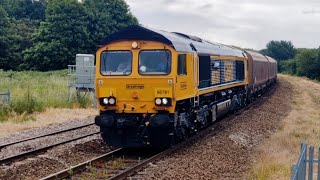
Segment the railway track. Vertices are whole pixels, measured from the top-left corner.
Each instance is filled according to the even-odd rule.
[[[87,134],[73,138],[63,141],[48,145],[47,146],[34,149],[22,152],[18,154],[6,157],[0,159],[0,165],[3,164],[8,164],[14,161],[27,158],[33,155],[35,155],[46,151],[54,147],[68,143],[91,136],[101,133],[99,132],[92,132],[94,133]],[[0,150],[3,148],[14,145],[18,144],[37,139],[45,137],[57,135],[63,133],[77,130],[88,127],[94,125],[94,123],[90,123],[88,124],[79,126],[67,129],[54,132],[36,136],[16,141],[3,144],[0,145]]]
[[[70,131],[79,129],[93,125],[94,125],[94,123],[90,123],[85,125],[84,125],[71,128],[67,129],[45,134],[32,137],[23,139],[16,141],[11,142],[3,144],[0,144],[0,150],[5,147],[16,144],[32,140],[44,137],[55,135],[61,133]]]
[[[156,161],[189,144],[202,137],[216,127],[218,123],[216,123],[188,139],[178,144],[173,147],[160,152],[146,152],[138,150],[134,150],[124,149],[121,148],[92,159],[88,161],[82,163],[59,172],[55,173],[41,179],[42,180],[49,180],[71,178],[77,179],[81,179],[81,177],[87,177],[97,179],[107,179],[111,180],[120,179],[125,179],[135,174],[143,169],[151,163]],[[260,97],[247,106],[241,109],[237,112],[230,115],[223,119],[226,120],[231,119],[238,115],[242,114],[246,111],[256,107],[266,100],[268,96],[272,95],[275,90],[276,90],[277,86],[276,86]]]

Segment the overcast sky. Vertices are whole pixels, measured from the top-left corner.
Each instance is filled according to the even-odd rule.
[[[197,36],[211,41],[248,48],[260,49],[264,48],[267,42],[271,40],[291,40],[296,47],[300,47],[315,48],[320,46],[320,0],[126,0],[130,7],[131,11],[138,19],[140,23],[146,26],[171,32],[174,31]]]

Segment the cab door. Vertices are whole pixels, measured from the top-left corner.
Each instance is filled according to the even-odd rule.
[[[177,85],[176,89],[177,93],[177,100],[181,100],[193,97],[194,95],[194,69],[194,64],[193,55],[191,54],[186,54],[180,53],[182,54],[178,54],[177,67]]]
[[[192,57],[193,69],[193,86],[194,92],[193,90],[194,95],[198,95],[199,79],[199,58],[197,54],[198,53],[193,53]]]

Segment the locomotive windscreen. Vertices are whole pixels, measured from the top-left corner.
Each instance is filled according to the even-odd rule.
[[[131,51],[105,51],[101,53],[101,65],[100,70],[102,75],[111,75],[109,76],[116,75],[130,75],[132,70],[132,55]]]

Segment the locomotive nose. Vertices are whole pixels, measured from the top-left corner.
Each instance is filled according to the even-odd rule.
[[[173,93],[174,88],[174,82],[172,78],[166,77],[161,78],[157,77],[147,77],[138,79],[133,77],[128,77],[119,79],[121,78],[104,79],[104,83],[109,85],[98,88],[99,97],[105,97],[107,104],[100,100],[100,104],[102,108],[108,110],[112,110],[121,113],[155,113],[161,110],[165,110],[175,112],[173,107],[174,103]],[[112,106],[110,103],[110,97],[114,98],[116,102]]]

